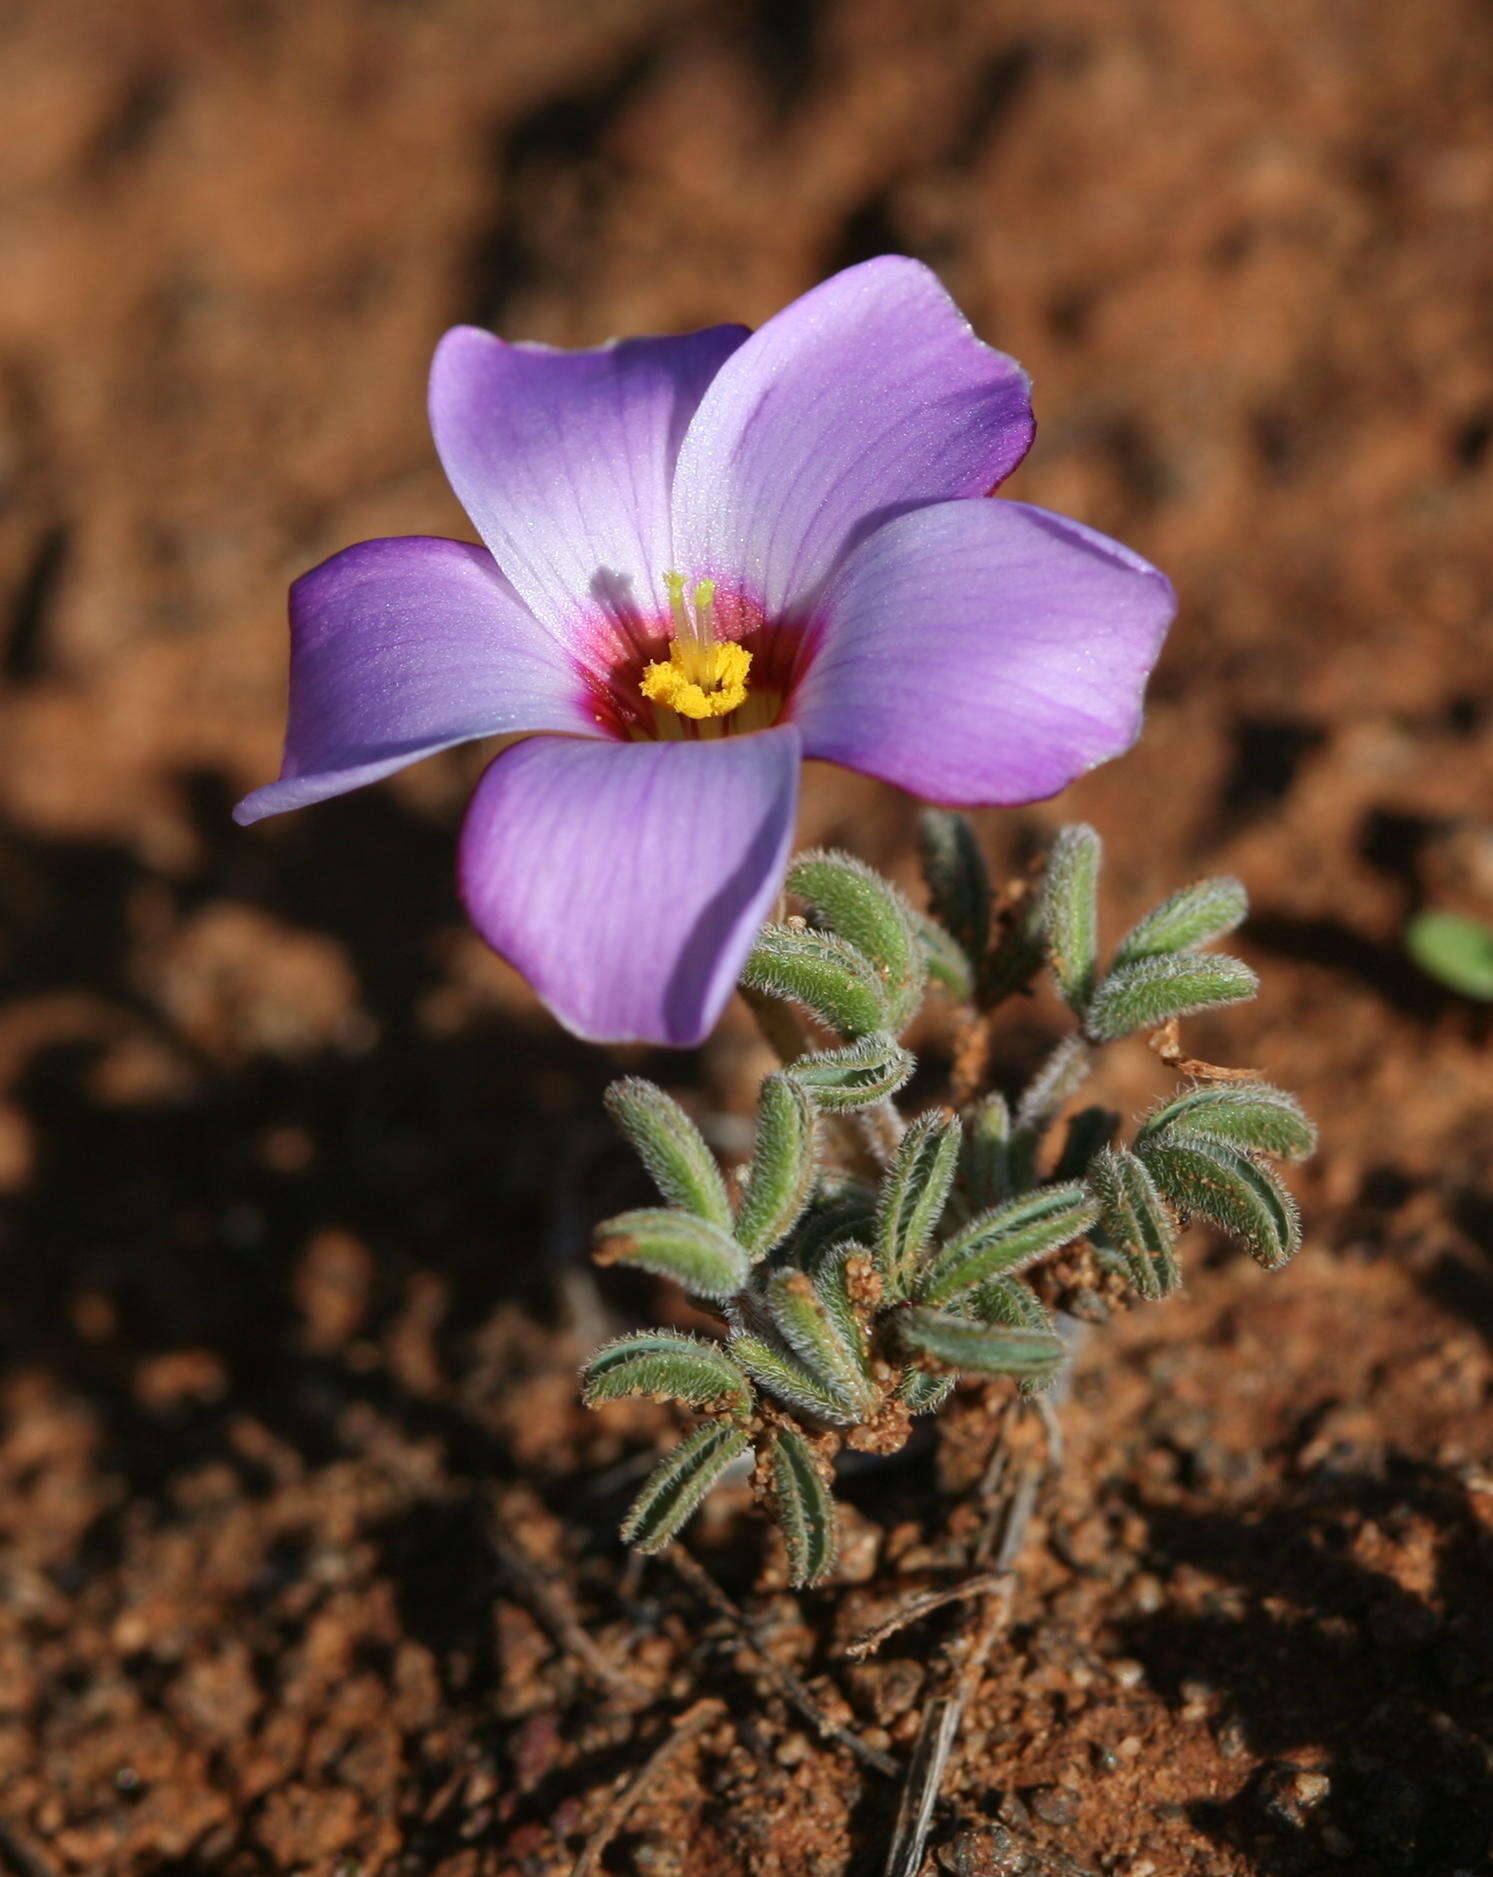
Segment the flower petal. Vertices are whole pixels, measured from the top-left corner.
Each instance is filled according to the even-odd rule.
[[[746,336],[746,328],[730,324],[679,336],[634,339],[583,352],[507,342],[475,327],[459,327],[447,333],[436,350],[430,381],[430,416],[436,446],[451,485],[509,580],[546,627],[571,643],[586,616],[667,612],[661,577],[675,565],[668,497],[680,443],[702,394],[721,364]]]
[[[587,708],[583,677],[574,660],[546,636],[503,579],[485,548],[427,536],[370,540],[337,554],[295,582],[290,595],[291,651],[289,715],[281,777],[241,801],[234,816],[243,824],[358,788],[452,744],[484,736],[545,730],[597,737],[599,728]]]
[[[1033,431],[1027,375],[1008,357],[982,343],[931,271],[910,259],[888,255],[847,269],[800,298],[765,324],[723,366],[704,395],[681,449],[674,496],[676,543],[686,577],[736,578],[761,601],[769,617],[805,608],[845,550],[873,526],[909,505],[985,493],[1012,471],[1029,447]]]
[[[688,1048],[703,1039],[717,1019],[781,884],[793,828],[801,750],[798,732],[788,725],[758,734],[712,740],[609,744],[538,738],[505,751],[488,768],[473,798],[462,834],[458,876],[469,913],[484,938],[523,974],[568,1030],[591,1041],[647,1041]]]
[[[964,805],[1020,803],[1052,795],[1089,768],[1128,749],[1140,727],[1144,687],[1176,607],[1167,579],[1127,548],[1075,522],[1031,506],[999,499],[941,503],[890,521],[857,548],[824,598],[824,636],[793,706],[808,753],[887,780],[931,801]]]

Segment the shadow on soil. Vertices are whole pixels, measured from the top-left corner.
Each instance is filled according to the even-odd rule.
[[[337,1419],[350,1400],[366,1401],[412,1437],[439,1436],[456,1471],[493,1479],[510,1464],[468,1403],[438,1377],[471,1370],[470,1338],[501,1306],[519,1304],[530,1320],[554,1322],[559,1294],[582,1258],[593,1218],[634,1200],[633,1171],[602,1117],[599,1098],[616,1065],[539,1017],[531,1025],[485,1008],[446,1029],[425,1022],[421,1006],[441,981],[441,938],[461,925],[451,878],[453,832],[379,792],[325,805],[265,837],[230,833],[228,792],[215,776],[184,779],[206,857],[196,869],[167,880],[117,845],[21,840],[0,830],[0,911],[9,941],[0,1014],[22,1063],[10,1097],[30,1140],[31,1166],[0,1202],[0,1376],[39,1366],[88,1398],[106,1428],[108,1460],[135,1499],[157,1493],[182,1466],[224,1458],[255,1488],[231,1435],[234,1418],[249,1413],[312,1464],[335,1451]],[[171,986],[139,966],[205,907],[250,909],[275,921],[269,932],[328,937],[356,985],[355,1038],[277,1052],[270,1044],[209,1047],[173,1019]],[[330,1233],[354,1243],[355,1339],[377,1345],[413,1307],[423,1310],[438,1379],[428,1388],[409,1387],[387,1363],[352,1363],[307,1330],[306,1248]],[[163,1402],[141,1387],[141,1363],[174,1353],[216,1366],[217,1383]],[[142,1089],[120,1085],[120,1056],[152,1065]],[[687,1058],[670,1057],[670,1082],[690,1073]]]
[[[1206,1571],[1244,1594],[1197,1613],[1162,1612],[1128,1624],[1126,1638],[1166,1698],[1181,1702],[1183,1682],[1202,1680],[1218,1692],[1219,1724],[1241,1730],[1244,1747],[1268,1762],[1233,1801],[1195,1805],[1197,1825],[1256,1860],[1251,1868],[1283,1877],[1323,1869],[1332,1833],[1348,1868],[1446,1877],[1484,1867],[1493,1810],[1493,1781],[1484,1746],[1493,1723],[1493,1650],[1484,1615],[1493,1544],[1461,1481],[1435,1469],[1390,1455],[1381,1471],[1318,1471],[1295,1502],[1258,1516],[1144,1505],[1157,1563]],[[1352,1554],[1352,1537],[1370,1519],[1393,1540],[1415,1532],[1433,1556],[1432,1581],[1417,1595]],[[1330,1792],[1307,1786],[1305,1803],[1292,1778],[1297,1766],[1327,1775]]]

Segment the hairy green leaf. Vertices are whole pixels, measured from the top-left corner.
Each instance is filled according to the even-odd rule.
[[[1127,1275],[1141,1296],[1155,1300],[1172,1293],[1181,1281],[1174,1253],[1174,1234],[1167,1208],[1145,1163],[1126,1148],[1105,1150],[1094,1158],[1088,1169],[1088,1183],[1100,1205],[1099,1226],[1106,1237],[1125,1257]]]
[[[743,1415],[751,1408],[751,1389],[746,1377],[721,1346],[685,1332],[654,1330],[627,1334],[601,1346],[582,1369],[584,1403],[587,1407],[633,1395],[681,1401],[698,1409]]]
[[[853,1342],[845,1336],[843,1320],[837,1321],[814,1282],[801,1270],[786,1268],[772,1273],[766,1288],[767,1307],[776,1331],[801,1362],[830,1387],[832,1393],[864,1410],[870,1407],[872,1397],[858,1332]]]
[[[734,1234],[754,1261],[762,1257],[784,1238],[807,1206],[815,1174],[815,1107],[800,1083],[785,1072],[768,1076],[760,1090],[755,1149],[736,1217]]]
[[[1081,1181],[1043,1188],[978,1216],[941,1247],[924,1272],[917,1290],[922,1301],[933,1304],[948,1303],[998,1277],[1013,1275],[1082,1236],[1097,1216],[1099,1208]]]
[[[1052,1316],[1022,1279],[1014,1277],[997,1278],[982,1287],[960,1307],[962,1312],[987,1325],[1030,1330],[1048,1334],[1057,1334]],[[1018,1383],[1018,1393],[1029,1397],[1046,1390],[1056,1378],[1057,1370],[1044,1375],[1024,1379]]]
[[[983,1285],[964,1307],[970,1316],[987,1325],[1029,1329],[1056,1335],[1052,1316],[1024,1281],[1016,1277],[1002,1277]]]
[[[1241,882],[1227,875],[1203,880],[1169,897],[1138,921],[1120,943],[1114,962],[1122,965],[1145,957],[1189,951],[1235,930],[1248,914],[1248,896]]]
[[[882,1287],[872,1251],[867,1244],[846,1240],[826,1250],[808,1270],[818,1297],[861,1377],[870,1379],[871,1369],[866,1320],[881,1300]]]
[[[819,1583],[833,1565],[838,1545],[838,1524],[835,1506],[814,1450],[800,1432],[781,1426],[774,1430],[769,1451],[772,1486],[772,1509],[786,1540],[793,1586],[804,1587]]]
[[[946,1402],[957,1385],[958,1375],[913,1367],[908,1369],[898,1391],[909,1412],[915,1416],[934,1412]]]
[[[915,1064],[913,1056],[885,1032],[873,1032],[841,1048],[806,1055],[793,1062],[785,1072],[810,1094],[818,1108],[831,1113],[847,1112],[872,1105],[895,1094],[911,1076]]]
[[[1065,1002],[1082,1017],[1094,988],[1097,947],[1097,887],[1102,851],[1099,835],[1088,824],[1075,824],[1060,830],[1047,860],[1040,896],[1040,914],[1053,971]]]
[[[770,924],[763,928],[740,976],[743,987],[802,1005],[830,1029],[851,1040],[889,1028],[890,1018],[886,989],[873,963],[858,949],[831,933],[798,926]]]
[[[607,1265],[620,1263],[673,1279],[695,1295],[719,1302],[738,1293],[746,1279],[749,1264],[744,1249],[718,1227],[682,1211],[657,1208],[632,1211],[617,1216],[597,1228],[596,1263]]]
[[[1015,1130],[1040,1135],[1083,1084],[1090,1070],[1093,1055],[1088,1045],[1080,1036],[1071,1035],[1062,1039],[1048,1055],[1020,1097],[1015,1118]]]
[[[729,1229],[731,1218],[729,1198],[720,1169],[699,1131],[682,1107],[657,1084],[632,1076],[613,1083],[605,1093],[605,1105],[638,1154],[664,1198],[714,1225]]]
[[[924,954],[913,929],[910,906],[890,883],[860,861],[845,853],[816,850],[800,855],[787,873],[787,890],[807,903],[812,925],[826,929],[857,948],[877,969],[885,989],[892,1031],[904,1029],[920,1005],[927,975]]]
[[[914,1269],[943,1212],[957,1166],[961,1135],[958,1118],[949,1110],[931,1110],[917,1117],[908,1127],[884,1176],[878,1200],[875,1253],[889,1301],[907,1295]]]
[[[1312,1154],[1316,1144],[1316,1129],[1293,1096],[1261,1081],[1233,1081],[1225,1083],[1207,1083],[1189,1088],[1147,1114],[1140,1131],[1141,1142],[1164,1133],[1202,1134],[1231,1141],[1251,1152],[1295,1161]]]
[[[814,1275],[823,1259],[832,1255],[844,1241],[865,1239],[874,1228],[876,1200],[875,1189],[842,1175],[823,1180],[778,1255]]]
[[[853,1425],[861,1416],[859,1395],[846,1395],[802,1361],[792,1350],[776,1338],[739,1328],[731,1333],[729,1351],[759,1386],[789,1406],[834,1424]]]
[[[957,1001],[965,1002],[973,999],[976,983],[976,971],[968,953],[947,929],[930,915],[912,907],[909,915],[922,950],[928,975]]]
[[[1300,1248],[1300,1223],[1295,1202],[1272,1171],[1230,1141],[1168,1132],[1143,1142],[1138,1151],[1163,1196],[1182,1212],[1200,1215],[1236,1239],[1267,1269],[1280,1267]]]
[[[1256,994],[1259,983],[1253,971],[1241,961],[1228,955],[1183,953],[1142,958],[1114,968],[1094,993],[1086,1018],[1086,1031],[1098,1041],[1112,1040],[1139,1031],[1154,1030],[1171,1019],[1248,1000]]]
[[[1000,1093],[991,1093],[978,1102],[966,1117],[964,1137],[961,1148],[960,1180],[970,1211],[983,1211],[1007,1198],[1010,1192],[1010,1147],[1011,1119],[1008,1104]]]
[[[1052,1376],[1064,1358],[1064,1343],[1056,1333],[983,1324],[931,1308],[914,1307],[899,1315],[896,1328],[903,1343],[922,1363],[945,1371],[1038,1380]]]
[[[956,812],[925,808],[919,819],[920,855],[932,913],[976,965],[983,958],[989,942],[991,891],[988,871],[974,828],[967,817]]]
[[[1090,1071],[1092,1058],[1090,1046],[1078,1035],[1064,1037],[1052,1050],[1022,1094],[1017,1105],[1009,1151],[1009,1178],[1012,1191],[1021,1192],[1035,1183],[1038,1149],[1052,1121],[1084,1084]]]
[[[692,1432],[667,1455],[648,1477],[621,1527],[622,1539],[644,1553],[661,1550],[677,1533],[732,1462],[749,1449],[750,1438],[742,1428],[712,1420]]]

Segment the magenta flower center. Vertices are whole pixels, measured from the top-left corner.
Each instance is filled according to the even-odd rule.
[[[663,577],[670,608],[668,616],[611,618],[595,637],[599,654],[585,675],[597,723],[622,740],[706,740],[764,730],[783,720],[792,695],[807,667],[808,636],[799,621],[768,620],[759,602],[709,577],[691,583],[672,570]]]

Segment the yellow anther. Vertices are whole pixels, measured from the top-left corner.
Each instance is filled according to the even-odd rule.
[[[714,646],[716,639],[714,602],[717,582],[708,578],[697,582],[687,602],[685,595],[685,577],[676,571],[669,571],[663,577],[669,603],[673,634],[676,641],[706,647]]]
[[[686,639],[694,637],[694,623],[689,614],[684,597],[685,581],[683,575],[677,572],[667,572],[664,576],[664,582],[668,595],[673,628],[676,639]]]
[[[696,635],[703,644],[713,645],[715,641],[714,597],[716,590],[716,581],[707,578],[697,582],[693,595]]]
[[[706,645],[674,643],[667,660],[649,664],[640,683],[641,694],[648,700],[697,721],[726,716],[741,706],[748,696],[747,677],[752,661],[752,654],[734,641]]]

